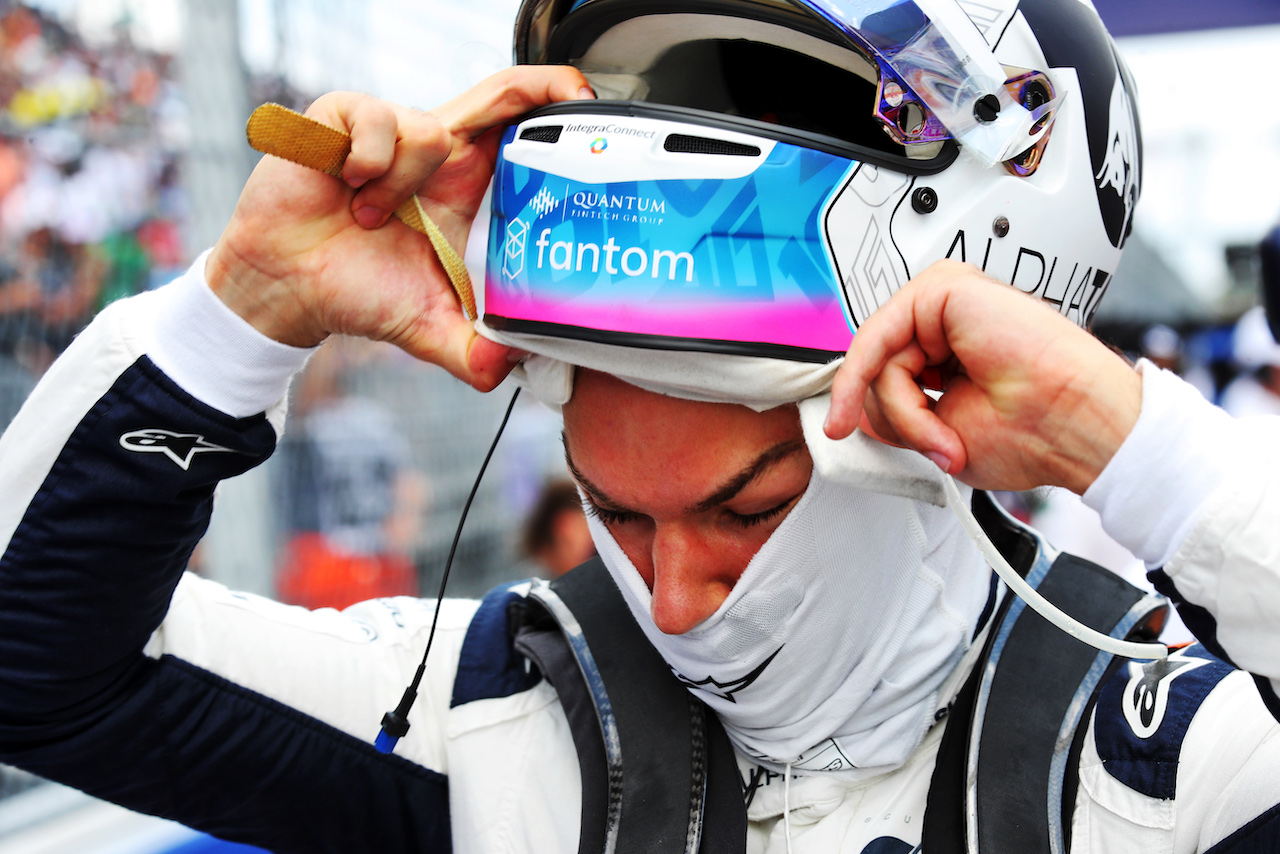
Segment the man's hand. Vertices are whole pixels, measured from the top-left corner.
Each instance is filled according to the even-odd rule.
[[[432,112],[417,111],[354,93],[334,93],[318,99],[306,113],[312,118],[350,134],[353,143],[341,181],[272,156],[263,157],[246,184],[232,218],[206,263],[206,276],[211,288],[226,304],[269,337],[294,346],[313,346],[333,332],[392,342],[416,357],[438,364],[482,391],[497,385],[509,370],[508,349],[478,336],[464,314],[427,239],[390,216],[414,192],[450,242],[462,254],[468,232],[493,170],[502,125],[546,103],[591,97],[589,85],[575,68],[526,65],[501,72]]]
[[[923,271],[863,324],[834,380],[833,403],[825,431],[833,438],[844,438],[860,425],[878,439],[916,449],[951,473],[977,488],[1022,490],[1042,485],[1061,485],[1081,494],[1094,480],[1135,425],[1141,405],[1141,378],[1120,356],[1043,303],[991,279],[969,265],[943,260]],[[938,376],[944,393],[935,403],[924,393],[917,378]]]

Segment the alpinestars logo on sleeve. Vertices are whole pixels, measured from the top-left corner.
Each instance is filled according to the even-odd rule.
[[[218,445],[206,440],[204,436],[197,434],[179,433],[158,428],[148,428],[123,434],[119,441],[121,446],[129,451],[137,453],[162,453],[184,471],[188,470],[192,461],[198,453],[240,453],[233,449]]]
[[[672,668],[673,673],[679,681],[692,688],[696,688],[733,703],[737,702],[734,695],[745,689],[755,682],[776,656],[780,653],[782,645],[776,651],[750,672],[741,678],[724,682],[715,679],[711,676],[696,681],[685,676]]]

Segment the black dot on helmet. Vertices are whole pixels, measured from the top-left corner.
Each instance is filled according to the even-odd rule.
[[[999,114],[1000,110],[1000,103],[997,97],[993,94],[988,94],[974,102],[974,116],[981,123],[988,124],[995,121]]]
[[[1010,230],[1010,223],[1007,217],[1000,215],[994,219],[992,227],[993,232],[996,237],[1001,238],[1007,236]]]
[[[920,214],[928,214],[936,210],[938,203],[938,198],[936,193],[931,187],[919,187],[912,193],[911,202],[913,210]]]

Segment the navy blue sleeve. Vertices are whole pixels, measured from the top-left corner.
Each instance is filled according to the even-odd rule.
[[[449,851],[450,847],[446,778],[396,756],[387,756],[330,726],[174,657],[148,658],[143,647],[162,620],[188,557],[207,527],[215,484],[263,461],[275,447],[275,431],[264,416],[234,420],[191,399],[143,357],[125,371],[80,420],[33,496],[0,559],[0,760],[140,811],[173,818],[197,829],[278,852]]]
[[[1186,626],[1203,646],[1215,656],[1233,667],[1239,669],[1218,639],[1217,622],[1213,614],[1203,607],[1187,601],[1163,568],[1148,572],[1148,577],[1157,591],[1171,600]],[[1252,674],[1261,699],[1272,716],[1280,722],[1280,700],[1270,680],[1256,674]]]

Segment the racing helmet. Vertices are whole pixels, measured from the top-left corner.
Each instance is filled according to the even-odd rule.
[[[481,329],[510,344],[529,337],[828,364],[845,353],[858,326],[910,278],[942,257],[968,261],[1087,327],[1117,267],[1140,188],[1141,141],[1132,80],[1089,0],[584,0],[524,0],[515,27],[515,61],[575,65],[592,83],[599,100],[555,104],[534,112],[504,132],[494,179]]]

